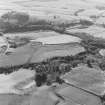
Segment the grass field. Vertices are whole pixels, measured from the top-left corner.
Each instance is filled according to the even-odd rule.
[[[59,45],[61,44],[55,45],[45,45],[43,46],[39,44],[35,46],[35,43],[31,48],[30,45],[31,47],[30,43],[29,45],[24,46],[16,49],[16,52],[14,52],[7,56],[8,55],[2,55],[1,54],[0,59],[3,59],[0,62],[0,67],[4,67],[13,65],[17,65],[26,63],[31,56],[33,55],[32,60],[29,61],[32,62],[37,62],[45,59],[48,58],[59,55],[59,56],[70,55],[74,55],[80,52],[84,51],[84,48],[77,44],[63,44]]]

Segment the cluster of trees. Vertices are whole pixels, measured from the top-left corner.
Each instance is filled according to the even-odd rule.
[[[29,19],[29,15],[26,13],[22,12],[10,11],[12,12],[8,12],[1,16],[0,21],[0,23],[3,23],[1,24],[0,25],[0,28],[2,28],[6,30],[12,28],[10,29],[14,28],[12,29],[24,26],[27,24],[28,24]]]
[[[91,55],[90,57],[88,52],[82,52],[74,56],[59,56],[44,60],[44,61],[36,63],[33,63],[21,65],[13,66],[11,64],[11,67],[0,68],[0,73],[6,73],[4,74],[10,73],[14,71],[19,70],[21,68],[33,70],[35,70],[36,74],[35,72],[36,76],[35,74],[35,80],[37,84],[37,86],[41,86],[43,84],[47,83],[49,85],[53,83],[54,82],[62,83],[62,80],[60,79],[61,75],[65,75],[64,74],[71,71],[73,67],[74,68],[78,66],[78,64],[87,64],[88,67],[92,68],[94,63],[98,63],[99,62],[94,60],[96,59],[92,58],[91,59]],[[105,66],[103,62],[102,64],[98,65],[102,68],[105,68],[104,66]]]
[[[73,67],[76,67],[81,61],[80,62],[81,58],[83,61],[83,58],[85,54],[86,53],[79,53],[81,54],[75,56],[71,56],[57,57],[59,56],[55,57],[51,58],[52,59],[47,59],[47,60],[42,62],[37,65],[36,65],[34,69],[35,69],[36,73],[35,79],[37,86],[41,86],[43,84],[47,84],[49,85],[53,83],[54,82],[61,83],[63,82],[61,78],[60,80],[61,75],[65,75],[64,74],[71,71]],[[80,55],[82,56],[79,56]]]
[[[65,73],[70,71],[71,69],[71,65],[70,64],[62,63],[61,63],[57,61],[52,61],[47,64],[40,64],[35,67],[36,74],[35,79],[37,86],[41,86],[43,84],[51,85],[54,81],[55,82],[61,83],[62,81],[60,78],[61,75],[65,74]]]

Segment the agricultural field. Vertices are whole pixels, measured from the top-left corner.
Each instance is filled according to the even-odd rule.
[[[100,0],[4,0],[0,2],[0,105],[105,105],[105,34],[105,0],[98,1]]]

